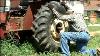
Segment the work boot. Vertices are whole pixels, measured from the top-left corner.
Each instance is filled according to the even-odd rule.
[[[97,48],[97,55],[100,56],[100,48]]]

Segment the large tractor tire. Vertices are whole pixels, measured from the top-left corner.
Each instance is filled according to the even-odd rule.
[[[35,16],[36,20],[35,18],[35,21],[33,21],[33,25],[34,23],[33,27],[35,31],[35,34],[33,36],[36,41],[37,47],[39,49],[43,51],[54,51],[54,52],[58,50],[60,46],[59,44],[59,40],[56,39],[59,38],[59,32],[58,34],[57,32],[56,30],[56,26],[60,24],[59,23],[57,24],[53,24],[54,20],[55,22],[57,18],[55,17],[52,11],[48,8],[48,4],[50,4],[50,3],[56,5],[54,6],[56,9],[57,10],[63,14],[67,11],[64,10],[64,7],[59,4],[59,2],[53,1],[52,2],[48,3],[45,5],[41,6],[41,7],[38,11],[38,12]],[[54,33],[57,33],[57,34],[54,35],[52,35],[53,33],[53,31],[51,30],[52,28],[55,32]],[[53,27],[53,29],[52,26],[53,25],[56,25],[54,26]]]

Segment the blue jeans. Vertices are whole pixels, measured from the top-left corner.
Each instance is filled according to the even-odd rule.
[[[61,34],[60,32],[60,37],[61,37],[60,41],[61,45],[60,44],[62,52],[64,55],[65,56],[70,56],[70,52],[68,42],[71,41],[75,41],[76,43],[76,48],[77,50],[76,51],[83,53],[81,54],[86,54],[87,53],[91,55],[89,56],[95,56],[96,54],[96,50],[89,49],[88,51],[86,48],[87,44],[90,38],[89,34],[85,32],[62,32]]]

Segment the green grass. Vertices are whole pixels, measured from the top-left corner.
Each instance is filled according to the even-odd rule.
[[[93,31],[91,32],[96,31],[100,31],[100,26],[94,26],[96,27],[92,26],[90,26],[88,27],[89,31]]]
[[[16,45],[9,42],[9,40],[1,40],[1,51],[0,55],[3,56],[60,56],[60,53],[56,53],[50,52],[52,53],[48,52],[46,52],[40,53],[42,52],[38,53],[36,51],[32,46],[32,44],[31,44],[27,42],[26,42],[19,46],[16,46]]]
[[[46,52],[40,53],[42,52],[38,53],[37,53],[35,49],[32,45],[33,44],[31,44],[26,41],[22,44],[18,46],[16,46],[16,45],[9,42],[9,40],[0,40],[1,47],[0,45],[1,49],[1,51],[0,55],[3,56],[60,56],[61,55],[60,52],[53,53],[51,52]],[[89,40],[88,48],[95,48],[93,49],[100,47],[100,35],[96,35],[95,37],[91,38],[90,42]],[[88,55],[83,55],[74,51],[72,51],[71,54],[71,56],[90,56],[87,54]],[[90,29],[88,30],[93,31],[100,31],[100,27],[92,27],[94,26],[88,28]]]
[[[23,44],[19,46],[15,46],[17,45],[11,43],[7,40],[2,40],[1,43],[1,54],[0,55],[3,56],[5,55],[10,56],[17,56],[26,55],[24,56],[35,54],[35,50],[32,46],[31,44],[27,43],[23,43]]]
[[[97,18],[97,20],[96,24],[100,24],[100,18]],[[90,20],[88,19],[84,21],[88,24],[90,24]]]
[[[97,18],[97,23],[100,24],[100,18]]]
[[[100,49],[100,35],[96,35],[96,36],[92,38],[89,42],[88,46],[90,47],[88,48],[98,48],[99,47]]]
[[[1,43],[1,54],[0,55],[2,56],[6,55],[7,56],[60,56],[61,54],[59,52],[55,53],[50,52],[52,53],[48,52],[47,53],[45,52],[41,53],[37,53],[35,49],[34,49],[30,43],[26,42],[19,46],[17,46],[13,44],[12,45],[9,41],[5,40],[2,40]],[[89,41],[88,48],[96,48],[100,47],[100,35],[98,35],[96,36]],[[88,55],[83,55],[74,51],[71,52],[72,56],[90,56]]]

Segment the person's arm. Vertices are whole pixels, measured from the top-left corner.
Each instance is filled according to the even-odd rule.
[[[73,15],[63,15],[58,19],[62,20],[71,21],[71,22],[75,22],[75,19]]]

